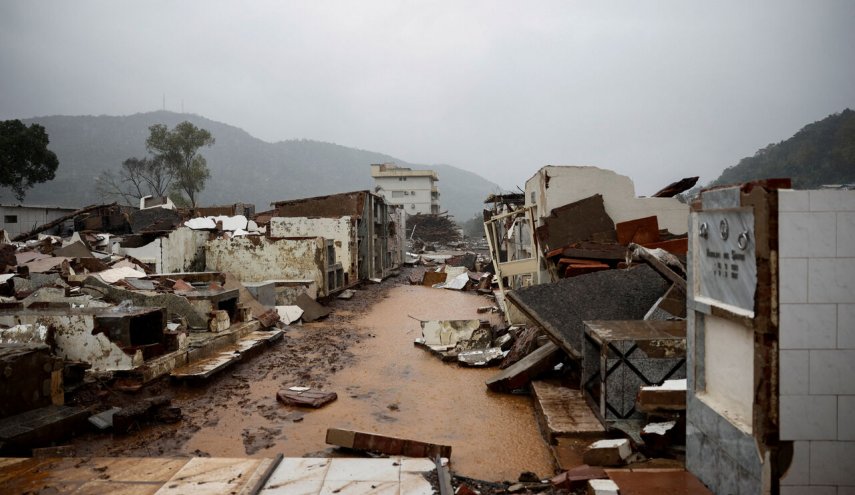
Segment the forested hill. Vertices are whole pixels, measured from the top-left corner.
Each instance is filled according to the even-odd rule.
[[[855,183],[855,111],[847,109],[839,113],[833,114],[820,121],[807,125],[790,138],[775,144],[771,144],[757,151],[754,156],[743,158],[737,165],[727,168],[711,185],[729,184],[764,178],[783,177],[791,177],[794,188],[803,189],[817,188],[822,185]]]
[[[484,197],[500,189],[497,185],[473,173],[447,165],[417,166],[387,155],[328,143],[308,140],[291,140],[269,143],[256,138],[239,128],[196,115],[157,111],[126,116],[54,116],[25,119],[25,124],[36,123],[44,126],[50,138],[49,148],[57,154],[60,163],[55,180],[37,185],[26,194],[25,203],[70,206],[79,206],[102,202],[95,189],[95,178],[106,169],[118,170],[125,158],[146,156],[145,141],[149,134],[148,127],[161,122],[171,128],[185,120],[210,131],[216,140],[214,146],[200,150],[207,160],[211,175],[200,197],[200,204],[207,205],[241,202],[255,203],[258,212],[265,210],[274,201],[357,190],[371,190],[370,163],[394,162],[402,166],[430,168],[438,172],[441,207],[454,215],[461,222],[482,210]],[[10,190],[0,189],[0,201],[5,204],[17,202]]]

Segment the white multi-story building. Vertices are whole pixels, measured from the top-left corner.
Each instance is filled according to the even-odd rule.
[[[387,204],[400,205],[408,215],[423,214],[436,214],[440,213],[439,198],[440,193],[436,184],[438,180],[437,172],[430,170],[414,170],[404,167],[400,167],[394,164],[371,164],[371,174],[375,184],[374,191],[379,195],[383,197]]]

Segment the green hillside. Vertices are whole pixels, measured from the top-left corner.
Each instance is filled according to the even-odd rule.
[[[743,158],[737,165],[727,168],[711,185],[729,184],[765,178],[788,177],[792,179],[794,188],[808,189],[831,184],[855,184],[855,111],[847,109],[839,113],[833,114],[820,121],[807,125],[790,138],[775,144],[771,144],[757,151],[754,156]]]
[[[144,144],[150,125],[162,123],[171,128],[185,120],[210,131],[216,140],[216,145],[200,150],[207,160],[211,176],[201,196],[201,204],[206,205],[240,202],[255,203],[258,212],[264,210],[274,201],[372,188],[370,163],[392,162],[405,166],[430,168],[438,172],[441,206],[462,221],[481,211],[483,198],[498,190],[498,186],[475,174],[448,165],[422,166],[379,153],[311,140],[290,140],[273,143],[263,141],[236,127],[195,115],[157,111],[126,116],[58,116],[40,117],[24,120],[25,124],[38,123],[44,126],[50,137],[49,148],[57,154],[60,164],[54,181],[37,185],[26,194],[25,203],[70,206],[79,206],[102,201],[94,187],[95,178],[107,168],[118,169],[124,159],[134,156],[142,157],[146,154]],[[0,202],[17,204],[10,190],[0,190]]]

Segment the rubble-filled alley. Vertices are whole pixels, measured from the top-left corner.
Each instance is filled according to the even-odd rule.
[[[675,198],[698,179],[677,180],[649,198],[637,197],[631,179],[599,168],[547,166],[537,171],[519,193],[494,194],[484,200],[484,241],[463,238],[447,213],[410,214],[369,190],[275,202],[263,213],[244,203],[186,210],[159,198],[142,198],[139,208],[94,204],[2,241],[0,259],[0,491],[11,493],[482,493],[704,494],[807,493],[855,487],[852,472],[840,460],[855,454],[850,417],[855,380],[852,331],[855,195],[845,190],[795,191],[784,178],[702,190],[689,204]],[[420,172],[388,166],[387,175]]]

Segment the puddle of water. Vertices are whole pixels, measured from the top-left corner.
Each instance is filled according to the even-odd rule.
[[[325,443],[326,429],[332,427],[358,430],[443,444],[452,445],[452,467],[458,474],[486,480],[515,480],[521,471],[532,471],[543,477],[553,474],[552,458],[539,432],[530,397],[491,394],[483,383],[498,369],[472,369],[446,363],[413,345],[413,340],[421,335],[419,322],[407,315],[420,319],[479,319],[476,308],[485,305],[484,297],[466,293],[415,286],[399,286],[391,289],[386,297],[353,323],[376,337],[365,337],[349,349],[355,356],[355,362],[329,378],[327,389],[338,393],[338,400],[319,410],[290,408],[276,403],[275,394],[283,386],[278,380],[268,379],[249,382],[247,393],[234,408],[233,400],[218,401],[212,397],[211,405],[219,419],[215,425],[203,428],[193,435],[183,449],[188,452],[198,449],[216,456],[245,456],[243,432],[249,430],[263,436],[267,427],[269,437],[255,443],[253,456],[271,456],[277,453],[296,457],[330,448]],[[302,420],[296,423],[286,417],[296,411],[302,412]],[[299,332],[312,332],[312,326],[305,326]]]

